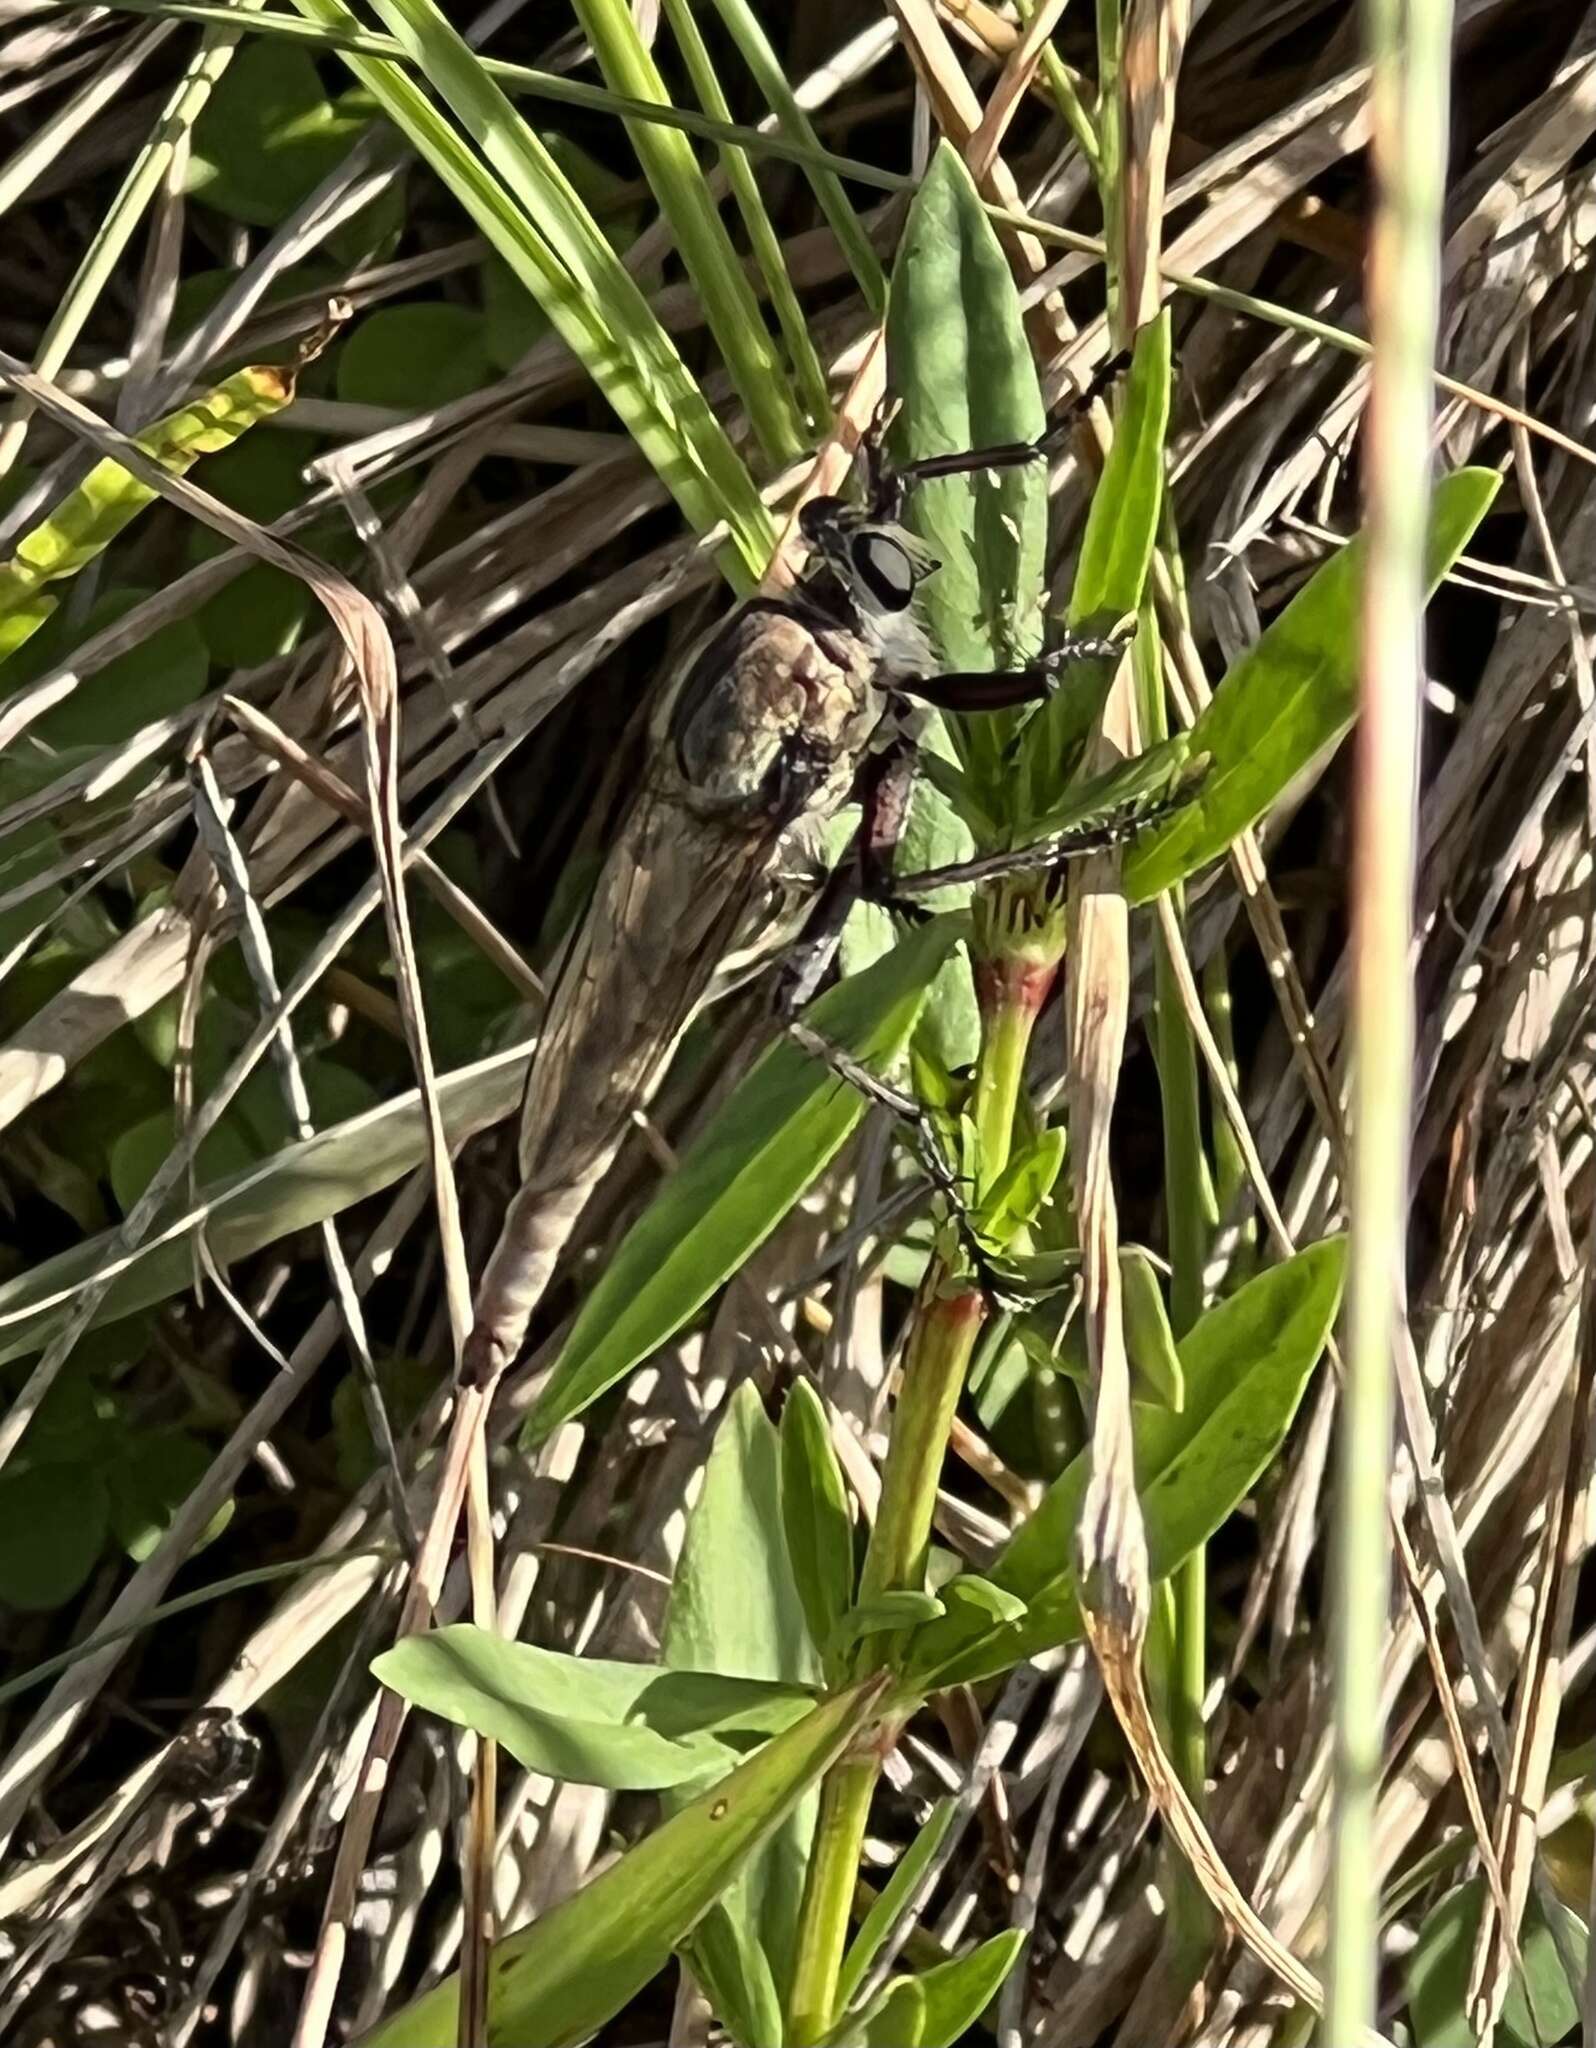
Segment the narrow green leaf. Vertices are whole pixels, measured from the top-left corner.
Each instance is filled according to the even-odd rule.
[[[919,2037],[920,2048],[952,2048],[975,2023],[1002,1985],[1024,1946],[1026,1936],[1016,1929],[988,1939],[966,1955],[917,1973],[914,1979],[924,2002],[924,2016]],[[884,2048],[889,2037],[881,2036]]]
[[[856,1090],[784,1037],[771,1047],[693,1145],[678,1171],[627,1235],[582,1309],[527,1426],[526,1441],[535,1442],[583,1408],[674,1334],[783,1219],[849,1137],[867,1106]],[[912,932],[888,957],[819,998],[804,1020],[816,1032],[878,1073],[891,1066],[907,1042],[934,974],[965,928],[961,917],[941,917]]]
[[[871,1635],[916,1627],[940,1618],[945,1612],[943,1602],[936,1595],[911,1589],[901,1589],[884,1592],[849,1610],[841,1619],[829,1646],[833,1654],[839,1654],[852,1644]]]
[[[732,538],[717,558],[737,588],[750,588],[767,563],[775,538],[774,524],[742,462],[653,311],[554,158],[432,0],[378,0],[377,11],[472,137],[469,144],[398,62],[344,51],[342,58],[535,298],[591,375],[698,532],[725,520]],[[358,35],[360,24],[343,0],[294,0],[300,12],[330,29]]]
[[[1157,1273],[1146,1253],[1135,1247],[1125,1247],[1119,1255],[1123,1292],[1125,1335],[1131,1366],[1142,1388],[1172,1410],[1179,1411],[1184,1405],[1184,1384],[1180,1358]]]
[[[1227,674],[1188,735],[1193,757],[1208,755],[1209,768],[1191,803],[1164,824],[1150,829],[1127,850],[1123,867],[1123,889],[1131,904],[1145,902],[1222,854],[1236,835],[1256,822],[1294,781],[1342,739],[1356,715],[1363,541],[1356,538],[1323,565]],[[1433,591],[1474,533],[1501,484],[1497,472],[1474,467],[1440,479],[1432,496],[1427,553],[1427,587]]]
[[[960,1573],[941,1589],[943,1600],[949,1606],[963,1605],[977,1610],[991,1619],[1001,1623],[1016,1622],[1023,1618],[1027,1608],[1024,1600],[980,1575]]]
[[[1134,1416],[1135,1462],[1153,1576],[1160,1579],[1211,1536],[1247,1494],[1280,1447],[1333,1324],[1344,1276],[1345,1240],[1334,1237],[1257,1276],[1200,1318],[1177,1347],[1186,1400],[1181,1411],[1139,1405]],[[915,1638],[913,1664],[916,1684],[971,1682],[1079,1635],[1081,1626],[1072,1569],[1067,1561],[1087,1477],[1084,1453],[1067,1467],[986,1573],[994,1583],[1028,1603],[1024,1619],[1000,1628],[982,1629],[978,1615],[953,1614]]]
[[[724,1900],[716,1902],[682,1948],[684,1955],[720,2019],[745,2048],[782,2048],[784,2029],[780,1997],[764,1949],[751,1938],[743,1917],[728,1910]]]
[[[372,1661],[374,1675],[414,1705],[495,1740],[527,1768],[564,1780],[628,1791],[677,1786],[732,1767],[738,1752],[796,1722],[813,1702],[805,1688],[748,1678],[573,1657],[510,1640],[463,1622],[405,1638]]]
[[[1013,1155],[982,1201],[974,1223],[981,1237],[998,1251],[1004,1249],[1019,1232],[1029,1229],[1051,1194],[1063,1165],[1067,1135],[1060,1125],[1040,1132],[1034,1140]]]
[[[822,2048],[921,2048],[926,2015],[924,1995],[916,1979],[899,1977],[885,1986],[859,2015],[847,2018],[827,2036]]]
[[[1068,610],[1069,623],[1076,627],[1095,620],[1108,625],[1137,611],[1156,542],[1163,491],[1164,444],[1170,404],[1171,330],[1167,308],[1140,330],[1116,421],[1114,439],[1090,508]]]
[[[937,1852],[954,1817],[957,1802],[951,1797],[938,1801],[867,1912],[845,1956],[839,1976],[836,1997],[836,2006],[846,2010],[905,1904]]]
[[[766,455],[775,463],[791,461],[800,454],[803,436],[784,369],[688,137],[673,128],[636,121],[626,123],[630,141],[670,229],[677,251],[696,289],[709,327]],[[624,0],[574,0],[575,10],[608,85],[629,97],[662,105],[671,99],[657,65]],[[485,72],[481,84],[492,86]]]
[[[878,1678],[826,1701],[530,1927],[495,1944],[490,1964],[488,2039],[499,2048],[574,2048],[629,2002],[665,1964],[673,1947],[688,1936],[749,1855],[851,1742],[876,1709],[883,1686]],[[454,2039],[458,2015],[459,1976],[451,1977],[364,2036],[360,2048],[435,2048]]]
[[[844,1482],[833,1445],[824,1405],[806,1378],[798,1376],[788,1390],[780,1428],[781,1472],[781,1509],[786,1549],[813,1645],[823,1646],[852,1598],[854,1565],[852,1524]]]
[[[895,262],[887,325],[889,387],[904,398],[894,437],[901,456],[918,457],[1036,439],[1046,420],[1013,275],[967,170],[956,151],[944,141],[915,197]],[[1046,469],[1040,461],[997,473],[937,479],[913,491],[906,518],[943,564],[921,593],[938,654],[949,669],[976,670],[1015,666],[1036,653],[1042,636],[1041,596],[1047,513]],[[970,720],[970,738],[1004,720]]]

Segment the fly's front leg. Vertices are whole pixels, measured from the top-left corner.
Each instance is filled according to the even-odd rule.
[[[910,899],[953,885],[976,884],[1018,873],[1045,871],[1070,861],[1110,850],[1182,810],[1191,802],[1191,791],[1187,787],[1155,802],[1130,805],[1066,832],[1025,847],[998,851],[966,861],[892,879],[892,897]]]
[[[961,672],[895,681],[892,687],[939,710],[955,712],[993,712],[1047,700],[1060,686],[1064,669],[1085,660],[1119,660],[1128,642],[1124,635],[1066,635],[1060,644],[1023,669],[982,672]]]

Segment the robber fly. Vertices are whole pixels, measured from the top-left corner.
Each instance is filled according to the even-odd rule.
[[[917,714],[994,711],[1046,698],[1072,662],[1120,655],[1123,640],[1072,636],[1023,670],[940,675],[915,597],[939,564],[901,521],[906,493],[928,478],[1011,467],[1047,457],[1063,428],[1037,440],[889,466],[874,432],[865,439],[866,487],[862,504],[821,496],[802,508],[799,527],[811,551],[805,576],[790,593],[750,597],[698,644],[663,695],[652,723],[646,776],[553,993],[525,1099],[519,1149],[521,1179],[478,1293],[465,1367],[476,1385],[490,1384],[512,1360],[581,1210],[650,1095],[682,1033],[730,960],[754,938],[765,958],[796,940],[783,996],[790,1015],[821,978],[850,903],[861,894],[909,895],[917,884],[961,879],[961,871],[890,880],[890,857],[908,800]],[[859,791],[864,813],[854,851],[804,909],[790,902],[792,875],[816,868],[825,824]],[[1124,838],[1128,819],[1111,817],[1096,828],[1003,858],[1012,866],[1044,867]]]

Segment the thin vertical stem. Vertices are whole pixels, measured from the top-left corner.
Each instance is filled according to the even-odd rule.
[[[1376,187],[1367,294],[1373,354],[1366,465],[1368,547],[1363,610],[1363,694],[1357,741],[1353,877],[1353,1124],[1349,1336],[1335,1536],[1335,1667],[1336,1789],[1326,2007],[1320,2039],[1330,2048],[1360,2038],[1377,2020],[1379,1875],[1373,1835],[1383,1738],[1380,1695],[1388,1617],[1390,1564],[1386,1506],[1391,1444],[1393,1346],[1402,1330],[1414,1001],[1410,970],[1424,579],[1452,9],[1446,0],[1365,0],[1373,71],[1373,159]]]

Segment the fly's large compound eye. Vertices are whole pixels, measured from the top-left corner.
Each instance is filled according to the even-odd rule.
[[[879,531],[867,531],[856,535],[851,546],[851,566],[857,581],[881,610],[898,613],[907,609],[912,599],[917,579],[915,567],[908,551],[893,537]]]

